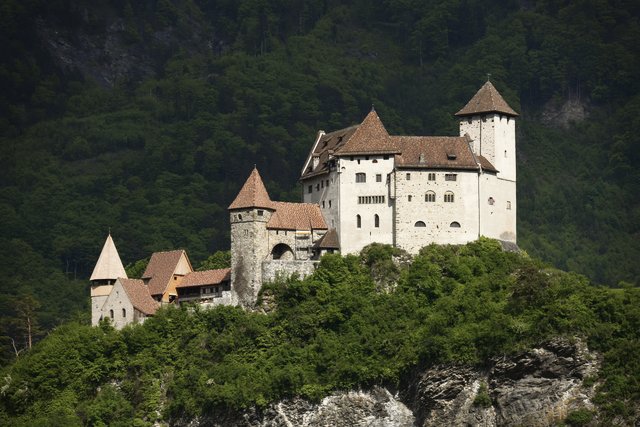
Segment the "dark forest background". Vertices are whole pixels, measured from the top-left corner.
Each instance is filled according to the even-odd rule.
[[[593,282],[613,287],[637,286],[640,276],[640,152],[637,141],[640,130],[640,2],[609,0],[550,1],[410,0],[363,1],[301,0],[145,0],[1,0],[0,5],[0,331],[4,362],[14,357],[12,345],[25,348],[28,326],[37,339],[66,320],[88,320],[88,279],[109,229],[125,265],[147,257],[152,251],[186,248],[194,265],[229,246],[227,207],[256,163],[274,200],[299,200],[298,175],[318,129],[333,130],[360,122],[373,104],[391,134],[456,135],[457,122],[454,116],[491,74],[491,81],[518,112],[518,238],[521,249],[558,267],[587,275]]]

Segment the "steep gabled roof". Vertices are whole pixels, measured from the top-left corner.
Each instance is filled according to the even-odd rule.
[[[186,253],[184,250],[173,250],[175,251],[157,252],[153,253],[142,277],[144,279],[150,279],[148,285],[149,291],[151,295],[163,295],[183,255],[189,265],[189,270],[192,271],[191,265]]]
[[[90,278],[90,281],[103,280],[114,280],[120,277],[127,277],[127,275],[112,238],[109,233],[105,242],[97,262]]]
[[[254,207],[272,209],[272,203],[257,168],[255,166],[253,170],[238,194],[228,209],[232,210],[233,209],[252,208]]]
[[[327,229],[327,226],[322,215],[319,205],[310,203],[272,202],[275,210],[267,224],[267,229],[303,230]]]
[[[131,303],[135,309],[147,315],[153,315],[160,306],[151,296],[149,289],[141,279],[133,279],[119,278],[118,280],[122,285]]]
[[[336,151],[335,155],[376,154],[392,154],[398,152],[397,147],[394,146],[385,128],[375,110],[371,110],[349,139]]]
[[[360,125],[355,125],[350,127],[327,133],[320,133],[316,143],[309,154],[306,161],[304,170],[302,172],[301,179],[309,178],[329,172],[329,162],[330,156],[341,148],[351,137]],[[314,167],[313,157],[317,157],[317,165]]]
[[[186,275],[181,282],[175,288],[184,288],[220,284],[221,282],[230,280],[230,268],[226,268],[224,269],[218,269],[192,272]]]
[[[475,115],[492,112],[505,114],[511,116],[519,116],[507,103],[490,81],[487,81],[461,110],[456,113],[456,116],[462,116]]]
[[[314,245],[317,249],[339,249],[339,238],[336,229],[332,228],[325,233]]]

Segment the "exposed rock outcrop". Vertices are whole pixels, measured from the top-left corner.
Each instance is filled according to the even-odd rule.
[[[415,375],[394,395],[385,388],[375,387],[367,391],[352,391],[333,394],[316,404],[298,398],[282,401],[271,405],[263,411],[252,410],[239,414],[226,414],[193,420],[185,425],[194,426],[245,426],[249,427],[302,426],[306,427],[345,426],[399,427],[404,426],[550,426],[559,424],[573,411],[579,409],[596,410],[591,401],[596,385],[584,385],[585,378],[594,378],[599,368],[598,358],[579,340],[556,339],[517,356],[495,359],[484,369],[461,366],[437,366]]]

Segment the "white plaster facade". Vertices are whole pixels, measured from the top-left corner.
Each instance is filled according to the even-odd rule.
[[[319,204],[328,227],[338,231],[341,253],[356,253],[372,242],[392,244],[414,254],[427,244],[463,244],[483,236],[515,243],[517,210],[516,191],[516,153],[515,112],[505,102],[491,83],[487,82],[458,114],[460,122],[460,137],[397,137],[389,136],[373,110],[361,125],[326,134],[320,131],[302,171],[303,198],[305,202]]]

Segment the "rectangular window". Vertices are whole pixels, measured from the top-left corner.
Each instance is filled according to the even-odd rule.
[[[320,189],[320,184],[316,184],[316,191],[319,191]]]
[[[407,181],[411,179],[411,175],[410,173],[406,173],[406,179]]]
[[[263,210],[258,210],[257,213],[258,216],[263,216],[264,212]]]
[[[332,206],[332,201],[330,200],[328,201],[329,205],[329,208],[333,207]]]
[[[383,194],[378,196],[358,196],[358,204],[381,204],[385,203],[386,198]]]
[[[436,179],[436,174],[434,173],[429,173],[428,176],[428,180],[431,181],[435,181]]]
[[[384,155],[383,158],[384,160],[388,160],[389,159],[389,155]]]
[[[382,175],[380,174],[376,174],[376,182],[382,182]]]
[[[327,178],[326,183],[326,187],[329,187],[329,181]]]
[[[324,180],[322,180],[321,183],[321,188],[324,188]]]
[[[313,189],[313,187],[314,186],[310,185],[308,187],[308,192],[309,194],[312,193]]]
[[[408,201],[411,202],[412,200],[412,195],[408,195]]]
[[[356,173],[356,183],[365,183],[366,181],[366,174],[364,173]]]
[[[445,181],[456,181],[457,179],[457,175],[455,174],[445,174]]]
[[[511,210],[511,202],[509,201],[507,201],[507,210]]]
[[[322,207],[324,210],[325,206],[325,201],[322,201]]]

